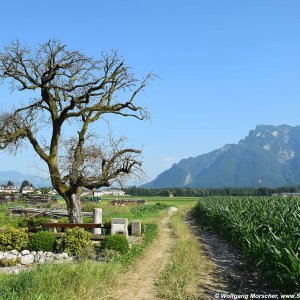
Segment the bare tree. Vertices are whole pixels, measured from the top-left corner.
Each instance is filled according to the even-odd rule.
[[[0,114],[0,150],[17,151],[27,140],[38,155],[46,164],[49,170],[52,185],[65,200],[67,204],[70,222],[82,223],[82,215],[80,201],[80,195],[83,188],[93,189],[111,185],[113,181],[121,179],[140,170],[141,164],[139,157],[141,150],[125,147],[123,139],[115,140],[109,135],[104,140],[93,132],[94,123],[98,123],[107,115],[118,115],[124,117],[132,117],[141,120],[148,118],[147,110],[135,103],[138,95],[152,78],[150,73],[142,80],[138,80],[115,51],[108,54],[103,53],[99,60],[87,56],[79,51],[73,51],[69,50],[57,40],[50,40],[33,50],[17,41],[7,46],[0,54],[0,75],[3,80],[10,80],[12,90],[22,91],[31,91],[33,96],[24,104]],[[75,130],[75,135],[64,138],[63,133],[64,126]]]

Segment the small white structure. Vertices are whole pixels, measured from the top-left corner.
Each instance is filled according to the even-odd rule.
[[[108,188],[110,189],[100,190],[94,190],[93,192],[93,196],[100,196],[98,197],[105,196],[126,196],[125,192],[123,190],[114,188]]]
[[[93,211],[93,223],[100,224],[102,224],[102,208],[94,208]],[[101,228],[94,228],[93,231],[94,234],[101,234]]]
[[[169,207],[168,210],[169,214],[172,214],[178,211],[178,208],[174,207]]]
[[[57,195],[58,193],[55,189],[51,189],[48,193],[50,195]]]
[[[118,234],[124,234],[127,238],[128,236],[128,219],[126,218],[114,218],[112,219],[111,228],[111,235]]]
[[[83,189],[81,195],[82,196],[87,196],[92,194],[92,191],[88,189],[84,188]]]
[[[32,193],[34,192],[34,188],[30,186],[25,186],[25,187],[21,189],[21,193],[23,194],[27,194]]]

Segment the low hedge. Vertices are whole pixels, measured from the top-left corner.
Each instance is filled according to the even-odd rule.
[[[56,243],[56,239],[50,232],[46,231],[41,231],[39,232],[38,232],[29,237],[28,248],[29,250],[34,251],[48,251],[53,252],[55,249]]]

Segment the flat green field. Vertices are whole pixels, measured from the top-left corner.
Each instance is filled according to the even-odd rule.
[[[145,221],[149,222],[153,222],[157,217],[157,213],[160,209],[147,210],[140,212],[140,214],[138,210],[134,211],[133,208],[139,206],[133,206],[133,205],[121,207],[112,206],[110,203],[113,199],[147,199],[147,204],[151,206],[157,203],[178,207],[186,204],[195,205],[199,198],[187,197],[121,197],[106,197],[101,199],[101,203],[95,203],[91,202],[83,203],[83,211],[92,211],[93,208],[98,208],[98,207],[103,209],[103,223],[111,219],[121,217],[128,218],[130,222],[138,217]],[[8,208],[13,206],[28,207],[34,207],[34,206],[25,204],[24,202],[10,202],[12,203],[0,204],[0,226],[7,224],[17,225],[21,218],[16,216],[10,217],[8,212]],[[58,203],[52,205],[53,207],[57,206],[61,206],[62,208],[66,208],[65,202],[62,198]]]

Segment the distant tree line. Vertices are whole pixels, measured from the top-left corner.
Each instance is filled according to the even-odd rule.
[[[264,187],[256,188],[235,188],[231,187],[221,188],[184,188],[167,188],[153,189],[141,188],[135,186],[124,189],[125,193],[134,196],[159,196],[190,197],[195,197],[218,196],[269,196],[275,193],[300,193],[300,187],[296,187],[294,186],[290,187],[268,188]]]

